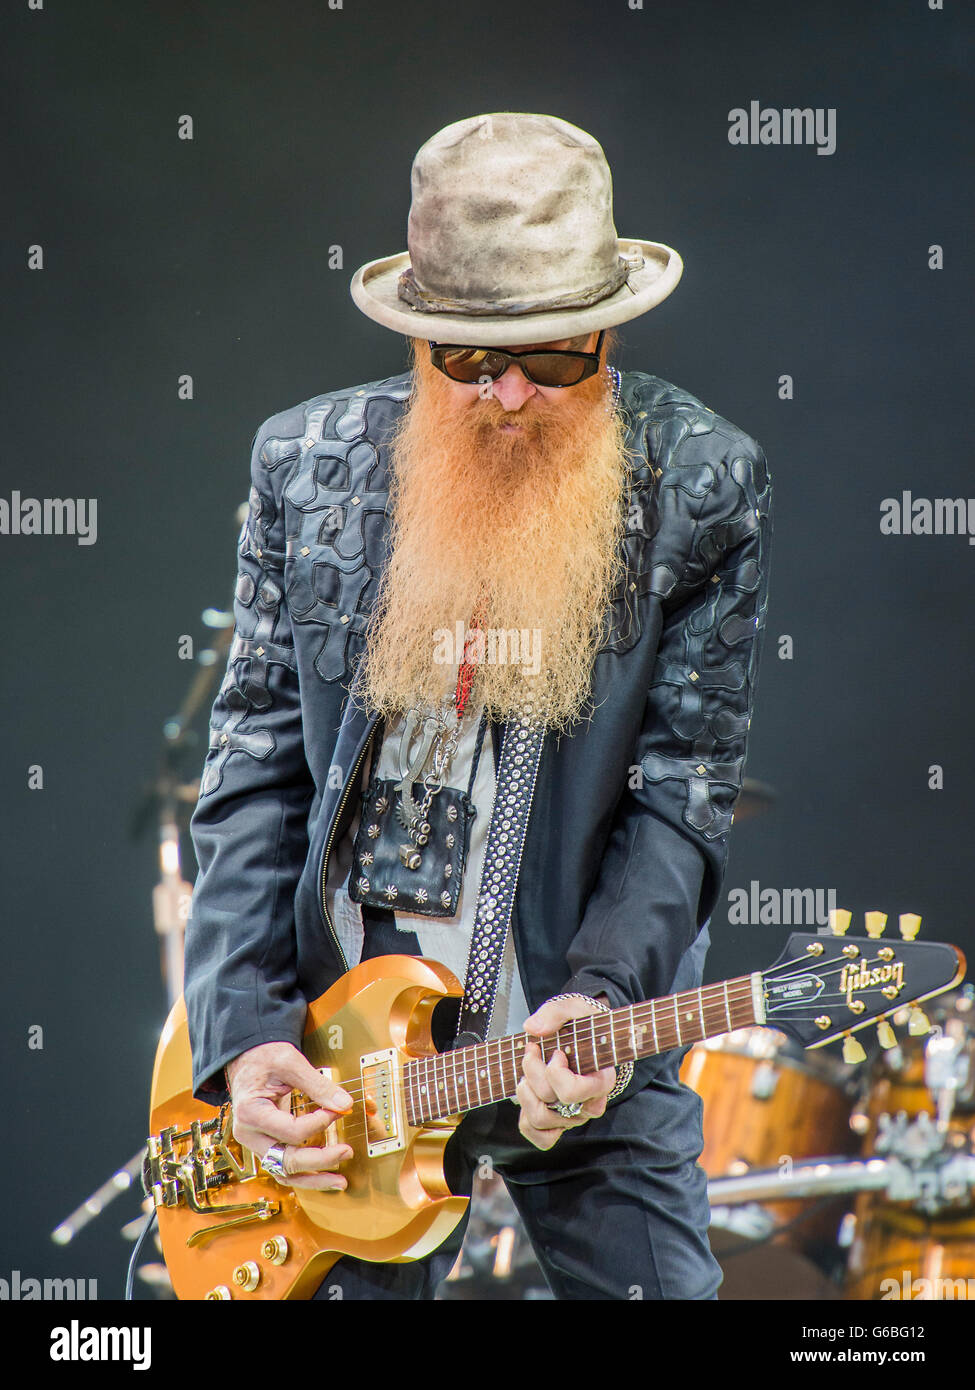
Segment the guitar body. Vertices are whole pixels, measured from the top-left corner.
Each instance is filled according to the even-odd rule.
[[[419,1259],[439,1246],[460,1222],[470,1199],[451,1194],[444,1177],[443,1154],[460,1115],[417,1128],[408,1124],[400,1088],[403,1061],[436,1053],[431,1036],[432,1012],[441,998],[462,996],[462,988],[449,970],[436,962],[408,956],[388,956],[360,963],[309,1007],[303,1049],[310,1062],[354,1096],[353,1110],[335,1121],[320,1144],[350,1144],[355,1155],[340,1166],[348,1188],[332,1192],[285,1187],[261,1171],[255,1158],[232,1139],[228,1106],[221,1112],[194,1099],[191,1090],[192,1065],[185,1008],[181,998],[173,1008],[159,1043],[152,1085],[148,1169],[156,1202],[163,1250],[175,1292],[180,1299],[309,1299],[342,1254],[382,1263]],[[166,1204],[166,1177],[180,1164],[182,1201]]]

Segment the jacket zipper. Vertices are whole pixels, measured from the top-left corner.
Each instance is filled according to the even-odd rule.
[[[334,841],[336,828],[340,819],[351,788],[357,784],[359,772],[367,751],[371,744],[379,721],[377,717],[374,721],[373,726],[357,758],[353,769],[344,789],[337,809],[333,817],[323,855],[320,876],[321,904],[323,919],[330,933],[346,971],[351,968],[339,941],[327,907],[327,884],[328,862]]]

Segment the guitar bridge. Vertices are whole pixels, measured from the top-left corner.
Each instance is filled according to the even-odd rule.
[[[279,1205],[262,1199],[249,1203],[216,1203],[212,1193],[235,1182],[245,1182],[258,1176],[256,1158],[242,1149],[230,1136],[230,1107],[225,1105],[215,1119],[192,1122],[187,1130],[172,1125],[162,1129],[159,1136],[149,1136],[142,1183],[156,1208],[186,1206],[200,1214],[231,1214],[248,1212],[256,1216]]]

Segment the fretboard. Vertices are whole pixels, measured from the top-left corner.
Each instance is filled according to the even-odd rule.
[[[560,1049],[565,1055],[570,1069],[579,1074],[589,1074],[754,1024],[756,1020],[752,975],[745,976],[604,1013],[590,1013],[563,1026],[557,1034],[533,1040],[525,1032],[408,1062],[403,1071],[404,1096],[408,1124],[418,1126],[514,1096],[522,1073],[522,1058],[528,1041],[539,1041],[546,1062]]]

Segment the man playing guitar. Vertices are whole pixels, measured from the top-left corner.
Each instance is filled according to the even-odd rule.
[[[403,376],[329,392],[270,418],[254,438],[250,515],[240,536],[234,648],[213,710],[211,743],[192,832],[200,868],[187,932],[185,992],[198,1099],[234,1103],[234,1136],[291,1187],[343,1190],[349,1146],[323,1143],[323,1131],[353,1100],[307,1061],[300,1047],[305,1006],[359,960],[392,954],[428,956],[449,965],[472,998],[442,1029],[444,1048],[469,1024],[473,1037],[554,1033],[564,1021],[699,985],[741,783],[765,618],[771,524],[769,479],[762,446],[697,400],[659,377],[613,367],[613,327],[655,307],[680,279],[680,256],[661,243],[616,238],[609,169],[593,137],[551,116],[498,113],[455,123],[423,145],[415,160],[407,252],[361,267],[351,292],[366,315],[408,339],[412,365]],[[721,1276],[709,1247],[699,1099],[677,1079],[682,1050],[583,1076],[529,1044],[516,1099],[470,1110],[446,1148],[451,1187],[469,1193],[474,1170],[487,1160],[504,1178],[557,1298],[713,1299]],[[339,1259],[317,1297],[431,1298],[456,1258],[464,1223],[432,1254],[404,1264]],[[526,708],[544,731],[526,792],[514,749]],[[514,896],[504,915],[484,888],[493,870]],[[517,815],[492,815],[511,767]],[[295,1117],[286,1103],[297,1087],[321,1108]]]

